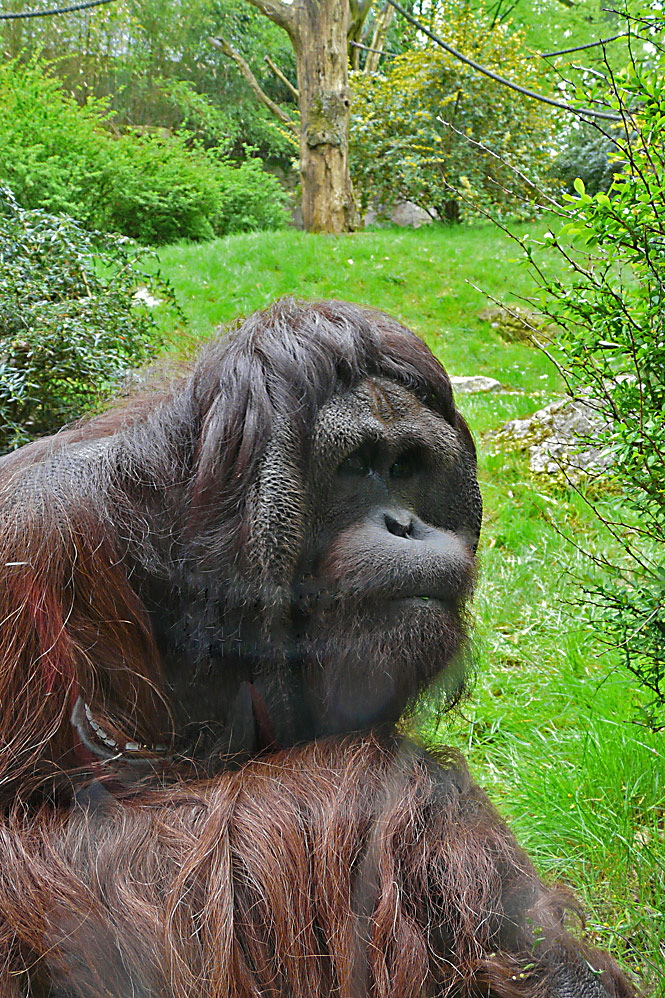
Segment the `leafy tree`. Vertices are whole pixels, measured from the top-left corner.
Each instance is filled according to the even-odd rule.
[[[437,46],[421,41],[416,47],[384,63],[381,75],[358,75],[353,78],[354,98],[351,125],[352,171],[354,185],[364,208],[376,203],[385,208],[397,200],[411,200],[443,220],[473,214],[474,207],[514,208],[532,196],[531,189],[516,182],[511,166],[527,172],[533,180],[543,185],[550,164],[554,118],[552,111],[519,95],[463,64]],[[442,0],[430,15],[428,24],[442,39],[470,57],[516,83],[533,87],[538,67],[524,52],[524,35],[496,22],[481,7],[474,12],[450,0]]]

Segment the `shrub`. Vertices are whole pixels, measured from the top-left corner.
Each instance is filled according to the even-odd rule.
[[[203,240],[233,232],[282,227],[286,222],[285,202],[286,196],[276,177],[264,171],[259,160],[249,159],[237,165],[197,146],[189,148],[182,137],[155,133],[143,136],[128,133],[117,140],[112,192],[108,195],[104,228],[121,232],[146,243],[167,243],[182,238]]]
[[[587,193],[594,195],[600,191],[607,192],[611,185],[615,174],[621,171],[623,165],[620,150],[610,134],[596,128],[586,122],[578,130],[571,133],[563,149],[552,166],[553,176],[561,181],[567,194],[574,194],[574,181],[578,178],[582,180]]]
[[[412,49],[389,61],[382,75],[354,75],[350,147],[353,182],[364,209],[376,202],[384,208],[399,200],[411,200],[442,220],[474,215],[474,207],[502,209],[508,205],[513,214],[523,198],[530,199],[533,191],[515,179],[511,165],[529,173],[533,182],[544,184],[550,161],[548,150],[554,122],[552,112],[520,96],[464,65],[431,42]],[[533,87],[536,75],[535,64],[523,51],[523,36],[496,22],[480,8],[472,12],[468,4],[460,6],[452,0],[441,0],[432,19],[432,30],[459,50],[519,84]]]
[[[573,391],[584,392],[587,401],[606,417],[605,444],[614,456],[614,476],[622,498],[609,522],[604,507],[594,507],[616,538],[623,556],[601,559],[601,581],[590,590],[594,622],[619,649],[645,696],[640,700],[643,719],[655,728],[665,725],[665,570],[662,553],[665,517],[665,77],[656,58],[649,66],[634,61],[625,71],[613,74],[611,97],[604,97],[623,119],[623,136],[615,135],[624,161],[608,192],[589,193],[580,177],[574,181],[575,194],[565,196],[566,223],[552,241],[554,249],[570,263],[566,278],[549,277],[541,267],[538,271],[542,289],[538,307],[560,325],[564,369]],[[655,13],[644,7],[641,14],[646,24]]]
[[[236,166],[226,163],[220,163],[217,168],[220,191],[214,218],[215,233],[219,235],[234,232],[281,228],[285,225],[287,217],[285,207],[287,196],[276,177],[264,170],[259,159],[250,157]]]
[[[0,65],[0,178],[12,189],[17,200],[24,208],[40,208],[53,213],[68,213],[86,225],[100,227],[100,205],[105,202],[112,178],[112,139],[103,126],[108,114],[105,102],[91,100],[82,107],[65,95],[59,82],[43,73],[37,62],[21,63],[14,61]]]
[[[25,207],[66,213],[90,229],[119,232],[146,243],[163,243],[182,238],[201,240],[239,230],[280,227],[286,223],[285,195],[276,178],[264,172],[258,159],[236,165],[197,144],[189,146],[183,136],[162,131],[140,134],[131,131],[115,138],[108,130],[109,116],[105,102],[91,101],[81,107],[35,61],[24,65],[14,61],[0,67],[0,174],[12,188],[19,203]]]
[[[20,208],[7,188],[0,188],[0,452],[20,445],[38,435],[48,433],[77,416],[119,382],[125,372],[151,356],[158,343],[154,321],[144,303],[134,295],[140,283],[164,298],[173,299],[166,284],[150,277],[141,267],[146,251],[133,249],[126,239],[106,236],[101,250],[94,237],[69,218]]]

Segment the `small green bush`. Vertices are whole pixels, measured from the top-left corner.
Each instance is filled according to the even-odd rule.
[[[144,303],[135,297],[138,285],[146,287],[163,299],[173,299],[167,285],[149,276],[141,266],[147,251],[134,249],[123,237],[105,237],[102,250],[93,236],[69,218],[20,208],[8,188],[0,188],[0,452],[12,449],[41,434],[49,433],[76,417],[119,382],[127,370],[140,364],[154,352],[158,343],[154,321]]]
[[[226,163],[219,163],[217,167],[220,192],[216,207],[213,223],[216,236],[237,232],[282,228],[286,222],[285,202],[287,197],[276,177],[264,170],[258,158],[248,158],[236,166]]]
[[[182,137],[155,133],[143,136],[127,133],[115,142],[112,185],[106,205],[104,228],[121,232],[145,243],[168,243],[182,238],[203,240],[237,231],[280,228],[287,222],[284,207],[286,196],[277,179],[264,171],[259,160],[249,159],[237,165],[197,146],[189,148]]]
[[[14,60],[0,67],[0,176],[12,189],[21,206],[68,214],[90,229],[121,233],[145,243],[165,243],[180,239],[204,240],[234,231],[281,227],[286,223],[285,194],[276,178],[263,170],[259,159],[249,159],[237,165],[196,144],[189,146],[184,136],[161,131],[142,134],[130,131],[118,137],[108,132],[109,114],[105,102],[91,101],[81,107],[64,92],[59,82],[49,77],[37,61],[22,64]]]

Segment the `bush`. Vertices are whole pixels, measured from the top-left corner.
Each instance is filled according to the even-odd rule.
[[[25,65],[14,61],[0,67],[0,172],[22,206],[67,214],[92,230],[118,232],[146,243],[163,243],[182,238],[201,240],[240,230],[280,227],[286,223],[285,196],[276,178],[264,172],[258,160],[249,160],[237,166],[198,145],[189,146],[184,137],[158,131],[147,134],[128,132],[116,138],[108,132],[109,116],[105,102],[90,101],[81,108],[35,60]]]
[[[41,434],[50,433],[79,414],[117,384],[127,370],[149,358],[158,344],[155,323],[143,302],[134,296],[139,284],[166,298],[173,299],[166,285],[151,278],[141,267],[145,252],[133,250],[126,239],[105,236],[102,251],[95,243],[94,237],[68,218],[21,209],[8,189],[0,187],[0,452],[12,449]]]
[[[14,61],[0,66],[0,177],[13,191],[19,203],[26,208],[40,208],[53,213],[68,213],[84,224],[100,228],[100,207],[106,200],[112,181],[111,138],[104,128],[108,113],[104,102],[90,101],[82,107],[65,95],[58,81],[45,75],[34,61],[24,65]]]
[[[624,556],[601,558],[602,578],[590,591],[594,622],[621,651],[626,666],[637,679],[644,696],[641,700],[642,718],[653,727],[665,726],[665,571],[662,554],[665,525],[665,77],[656,58],[649,67],[635,62],[624,71],[613,75],[611,97],[604,97],[624,121],[623,136],[611,136],[619,144],[624,162],[609,189],[590,195],[581,179],[575,179],[575,194],[566,196],[566,222],[551,244],[570,263],[567,278],[552,278],[538,268],[541,284],[540,309],[560,325],[564,370],[572,388],[604,415],[607,427],[604,442],[614,456],[614,476],[622,496],[610,521],[600,505],[595,509],[613,533]],[[645,20],[656,15],[646,7],[640,12]]]
[[[236,165],[198,147],[189,148],[182,137],[155,133],[143,136],[128,133],[115,142],[113,188],[106,207],[105,228],[121,232],[146,243],[169,243],[181,238],[203,240],[237,231],[280,228],[286,223],[285,194],[276,178],[264,171],[259,160],[251,159]]]
[[[544,186],[550,161],[548,150],[554,124],[552,112],[512,92],[456,60],[430,41],[390,60],[382,75],[354,75],[350,147],[353,182],[364,209],[378,203],[383,209],[400,200],[411,200],[441,220],[474,215],[477,208],[510,209],[513,214],[523,198],[530,199],[534,190],[516,180],[510,166],[529,173],[533,181]],[[483,12],[448,0],[441,0],[432,19],[432,30],[464,53],[521,85],[535,86],[535,64],[523,51],[523,37]]]
[[[624,167],[619,149],[612,136],[585,122],[578,130],[571,133],[563,149],[552,166],[552,175],[561,182],[566,193],[574,194],[574,181],[578,178],[582,180],[587,193],[594,195],[600,191],[607,192],[612,184],[614,176]]]

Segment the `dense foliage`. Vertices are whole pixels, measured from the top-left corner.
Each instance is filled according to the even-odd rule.
[[[353,181],[364,208],[375,203],[384,208],[399,200],[411,200],[441,219],[473,216],[476,208],[515,209],[532,199],[534,189],[517,181],[510,167],[516,167],[542,186],[547,173],[554,120],[550,110],[534,102],[519,98],[515,93],[458,61],[430,41],[420,44],[383,64],[381,75],[355,75],[351,135]],[[428,21],[434,33],[470,57],[519,84],[533,87],[537,76],[536,64],[525,55],[522,35],[493,20],[481,7],[473,13],[469,6],[442,0]]]
[[[139,286],[166,300],[171,297],[167,286],[149,276],[142,267],[145,251],[133,249],[127,239],[105,236],[102,251],[92,236],[69,218],[21,209],[5,187],[0,192],[0,452],[19,446],[34,437],[52,431],[77,416],[120,380],[124,373],[150,356],[159,340],[151,314],[136,292]]]
[[[34,61],[25,64],[15,61],[0,66],[0,175],[10,184],[21,206],[69,214],[91,229],[120,232],[144,242],[163,243],[181,238],[202,239],[237,231],[279,227],[285,223],[284,195],[277,179],[263,171],[259,161],[251,158],[237,165],[221,157],[219,152],[163,130],[140,134],[132,130],[116,137],[109,130],[112,120],[106,102],[93,99],[81,106],[64,92],[59,81],[43,72],[43,66]]]
[[[611,133],[595,127],[591,124],[586,123],[576,130],[568,133],[563,149],[552,166],[552,173],[560,182],[566,193],[574,194],[574,181],[579,178],[583,181],[587,194],[594,195],[600,191],[607,192],[613,181],[615,174],[621,170],[623,163],[621,152],[614,140]]]
[[[112,4],[60,16],[0,22],[0,36],[6,56],[26,58],[38,54],[52,62],[52,70],[81,104],[93,97],[107,98],[119,127],[161,127],[178,130],[242,159],[246,142],[258,150],[260,156],[288,165],[293,151],[277,129],[269,111],[257,103],[246,84],[221,53],[208,42],[209,36],[221,33],[240,51],[271,96],[278,101],[289,93],[264,62],[266,52],[289,74],[294,61],[287,36],[247,3],[236,0],[193,0],[174,9],[171,0],[116,0]],[[23,0],[5,0],[3,10],[24,10]]]
[[[562,327],[563,364],[574,391],[583,393],[606,418],[604,442],[613,454],[615,479],[621,491],[624,512],[609,524],[624,554],[624,558],[601,558],[604,581],[593,588],[594,618],[613,644],[618,644],[626,665],[647,695],[643,705],[647,722],[655,726],[665,724],[665,568],[662,557],[662,539],[665,534],[665,202],[665,78],[656,58],[647,66],[635,61],[621,73],[614,74],[613,95],[603,95],[624,119],[623,138],[616,136],[624,162],[608,192],[588,193],[581,178],[575,181],[576,194],[567,196],[567,221],[552,243],[570,264],[566,277],[551,278],[540,269],[542,288],[540,307]]]

